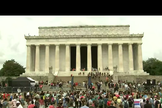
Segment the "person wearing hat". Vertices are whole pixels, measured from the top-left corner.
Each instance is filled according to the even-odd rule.
[[[17,108],[23,108],[20,102],[18,101],[16,102]]]

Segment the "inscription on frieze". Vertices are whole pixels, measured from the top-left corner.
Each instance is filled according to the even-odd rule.
[[[82,35],[100,35],[104,34],[102,35],[107,34],[129,34],[129,26],[123,27],[124,26],[119,27],[115,27],[103,26],[105,27],[100,26],[96,26],[90,27],[92,26],[88,26],[84,27],[65,27],[59,28],[55,27],[51,28],[53,27],[43,27],[41,28],[40,26],[39,31],[39,36],[53,36],[58,35],[62,36],[67,35],[75,35],[73,36]]]

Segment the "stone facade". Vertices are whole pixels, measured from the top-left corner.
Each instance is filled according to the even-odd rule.
[[[49,71],[49,67],[53,66],[53,74],[58,73],[58,76],[69,76],[72,74],[77,77],[81,67],[80,52],[80,48],[83,46],[87,46],[87,70],[86,74],[91,71],[92,67],[92,57],[91,46],[97,46],[98,62],[98,68],[102,72],[110,72],[103,69],[108,66],[111,72],[113,71],[113,67],[117,65],[117,70],[118,74],[126,74],[133,75],[140,74],[147,75],[143,71],[142,54],[142,38],[144,34],[129,34],[129,25],[119,25],[115,26],[78,26],[56,27],[39,27],[39,36],[25,36],[27,48],[27,55],[26,72],[23,76],[48,76]],[[76,46],[76,71],[70,71],[70,52],[71,54],[70,47],[72,46]]]
[[[69,35],[73,36],[82,35],[95,35],[110,34],[129,34],[129,27],[131,26],[127,25],[121,26],[122,25],[118,25],[114,26],[69,26],[65,27],[67,26],[59,27],[39,27],[39,35],[42,36],[56,36],[61,35],[59,36]]]

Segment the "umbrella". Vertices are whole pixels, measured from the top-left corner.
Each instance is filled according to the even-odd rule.
[[[83,96],[79,97],[82,98],[86,98]]]

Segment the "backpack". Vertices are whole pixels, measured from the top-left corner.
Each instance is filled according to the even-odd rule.
[[[128,108],[128,102],[126,100],[124,103],[124,108]]]

